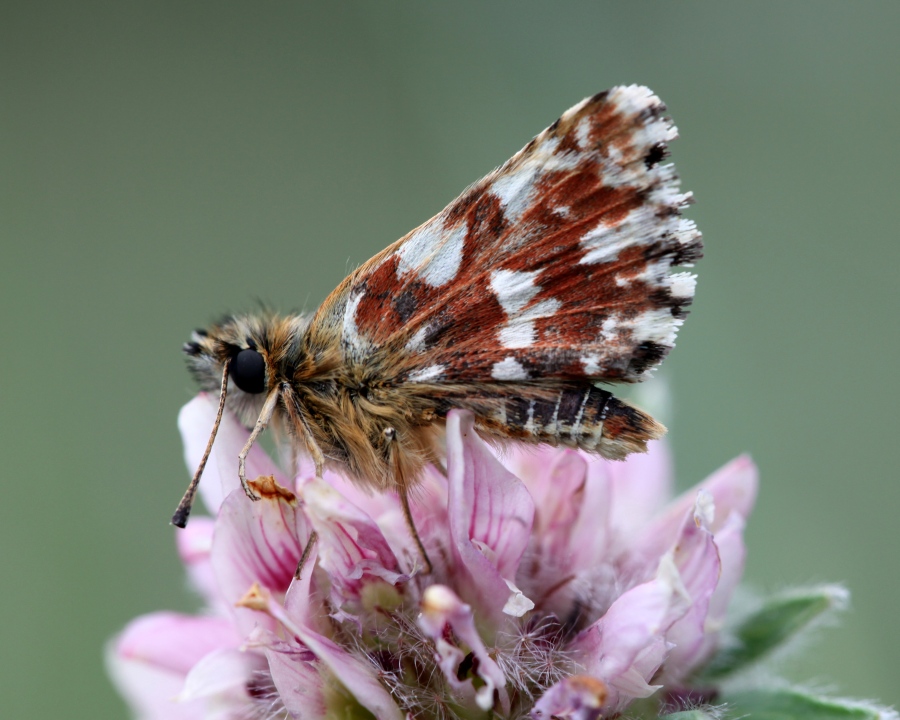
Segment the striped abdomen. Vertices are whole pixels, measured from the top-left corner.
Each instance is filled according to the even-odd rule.
[[[493,397],[483,397],[467,404],[477,413],[479,430],[490,436],[527,442],[574,447],[599,454],[608,459],[621,459],[633,452],[646,452],[646,441],[661,438],[666,428],[644,412],[616,398],[609,392],[588,384],[568,384],[551,388],[516,385],[519,396],[500,394]]]

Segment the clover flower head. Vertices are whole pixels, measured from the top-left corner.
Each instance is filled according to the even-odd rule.
[[[203,615],[156,613],[134,620],[109,646],[111,675],[139,718],[147,719],[340,718],[404,719],[515,718],[591,720],[631,712],[659,714],[687,707],[711,707],[718,699],[717,675],[703,673],[723,662],[722,627],[744,564],[743,528],[756,499],[756,469],[747,457],[739,457],[692,490],[674,498],[666,446],[657,442],[648,454],[614,464],[573,450],[508,448],[496,453],[476,435],[471,415],[454,411],[446,419],[447,475],[429,469],[412,499],[413,518],[434,568],[426,575],[395,494],[370,495],[334,472],[320,478],[306,465],[293,477],[283,476],[260,447],[253,447],[246,467],[261,501],[251,503],[239,486],[235,461],[248,433],[232,418],[226,417],[199,488],[213,518],[197,517],[176,538],[191,583],[206,601]],[[189,467],[197,463],[216,407],[202,394],[182,409],[180,423]]]

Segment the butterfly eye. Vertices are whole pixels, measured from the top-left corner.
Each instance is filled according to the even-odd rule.
[[[231,376],[238,388],[247,393],[254,394],[262,393],[265,389],[265,374],[266,366],[263,358],[260,353],[252,349],[242,349],[234,358],[231,365]]]

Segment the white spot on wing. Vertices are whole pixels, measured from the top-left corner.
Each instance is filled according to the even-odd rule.
[[[611,340],[619,327],[619,320],[615,315],[611,315],[605,319],[601,327],[601,337],[607,340]]]
[[[579,122],[575,129],[576,140],[580,148],[587,149],[589,144],[589,137],[591,128],[590,117],[584,117]]]
[[[405,348],[412,352],[420,352],[426,349],[425,339],[431,326],[426,325],[419,328],[406,344]]]
[[[514,271],[501,269],[491,273],[490,285],[504,311],[508,316],[512,316],[519,312],[539,291],[541,287],[534,284],[534,280],[540,271]]]
[[[538,138],[538,142],[518,158],[518,162],[494,177],[488,191],[497,196],[503,208],[506,219],[512,223],[519,221],[521,217],[537,199],[537,183],[546,173],[574,169],[582,160],[582,154],[578,152],[558,152],[561,138],[545,132]]]
[[[587,251],[578,263],[583,264],[590,264],[607,263],[616,260],[620,252],[633,244],[642,242],[646,239],[631,228],[623,228],[624,222],[617,227],[612,227],[602,220],[596,226],[584,234],[580,241],[580,245]]]
[[[579,358],[583,365],[585,374],[592,377],[598,375],[600,371],[599,360],[599,355],[589,355]]]
[[[436,380],[443,374],[444,366],[440,364],[435,364],[410,373],[407,378],[409,382],[424,382]]]
[[[342,336],[345,343],[352,348],[359,350],[364,349],[366,344],[359,334],[356,322],[356,312],[365,292],[361,291],[350,297],[344,312],[343,327],[343,331]]]
[[[669,276],[669,286],[672,295],[677,298],[691,298],[694,294],[696,283],[696,276],[690,273],[677,273]]]
[[[515,323],[508,323],[501,328],[498,333],[498,337],[500,342],[503,347],[511,349],[517,349],[526,348],[532,345],[536,337],[536,329],[533,321],[519,321]]]
[[[678,328],[683,324],[683,319],[673,317],[669,308],[660,308],[646,311],[636,316],[632,323],[634,340],[638,343],[647,342],[652,342],[670,347],[674,346]]]
[[[500,342],[505,347],[512,348],[525,348],[533,344],[537,336],[535,325],[535,320],[553,316],[562,305],[561,301],[551,297],[534,305],[510,318],[498,333]]]
[[[534,321],[540,318],[552,316],[562,304],[559,300],[550,298],[525,309],[541,289],[534,281],[540,271],[513,271],[500,269],[492,273],[490,285],[509,320],[499,331],[498,338],[502,346],[512,349],[527,348],[535,342],[537,334]]]
[[[516,222],[533,201],[535,189],[535,178],[539,169],[533,166],[527,165],[517,170],[501,174],[493,183],[490,189],[492,193],[498,197],[503,207],[506,218],[511,222]]]
[[[414,274],[427,284],[437,288],[453,280],[457,273],[461,262],[467,227],[462,221],[450,230],[445,230],[438,220],[415,230],[397,251],[399,260],[398,275]]]
[[[503,360],[494,364],[492,370],[492,377],[497,380],[505,381],[524,380],[528,378],[528,374],[524,367],[514,357],[510,356]]]

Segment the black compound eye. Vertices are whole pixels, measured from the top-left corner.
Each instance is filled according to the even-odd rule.
[[[264,392],[265,388],[265,375],[266,367],[264,359],[260,353],[252,349],[244,349],[237,353],[231,364],[230,373],[234,382],[238,388],[247,393],[256,394]]]

